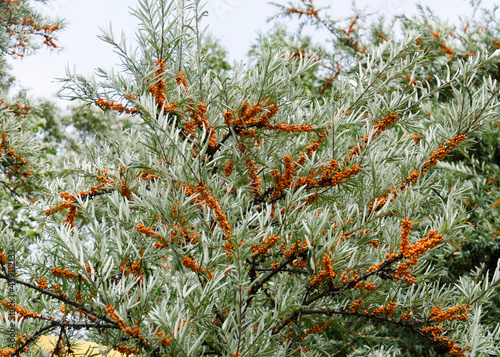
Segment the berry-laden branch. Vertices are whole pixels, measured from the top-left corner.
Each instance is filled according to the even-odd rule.
[[[355,15],[353,19],[349,25],[348,29],[344,29],[343,28],[341,32],[333,27],[336,25],[326,18],[319,16],[320,10],[316,8],[312,0],[309,0],[309,4],[306,5],[306,9],[289,8],[288,13],[293,15],[304,16],[308,17],[313,23],[315,22],[323,26],[341,42],[345,46],[350,48],[354,50],[356,54],[362,55],[366,55],[366,50],[359,47],[358,44],[358,40],[353,40],[350,35],[356,31],[355,26],[359,18],[359,14]]]
[[[423,167],[420,171],[414,171],[398,185],[398,187],[404,195],[408,186],[418,181],[419,177],[424,176],[432,166],[435,166],[439,160],[443,160],[448,154],[462,142],[466,140],[466,136],[462,134],[457,134],[444,145],[443,145],[430,156],[428,160],[424,162]],[[398,196],[395,189],[391,189],[381,197],[373,199],[370,203],[368,209],[371,212],[377,212],[389,201],[394,201]]]
[[[0,279],[9,280],[17,284],[25,286],[29,288],[37,291],[52,298],[58,300],[74,307],[79,311],[95,318],[98,318],[108,323],[114,323],[113,321],[104,316],[98,316],[94,310],[90,308],[85,307],[82,303],[80,303],[68,298],[62,294],[54,292],[45,288],[40,287],[31,283],[17,279],[11,279],[8,275],[0,274]]]
[[[7,131],[1,134],[0,143],[0,155],[5,154],[3,158],[0,162],[0,169],[7,179],[10,185],[11,192],[15,192],[19,188],[23,188],[25,193],[33,190],[32,185],[28,184],[27,179],[33,174],[33,170],[24,157],[16,153],[16,150],[11,145],[7,136]],[[17,181],[16,178],[20,178],[20,181]]]
[[[311,309],[296,310],[290,315],[290,319],[283,320],[273,331],[273,335],[277,333],[287,326],[291,326],[301,316],[312,316],[316,315],[323,316],[340,316],[355,317],[361,319],[365,319],[383,324],[389,324],[409,330],[415,334],[433,343],[435,349],[444,353],[448,353],[453,356],[466,357],[465,352],[469,351],[471,347],[461,347],[456,345],[454,341],[442,336],[443,328],[440,326],[426,327],[422,327],[426,322],[410,318],[411,314],[403,313],[399,319],[392,318],[396,311],[396,305],[393,301],[387,306],[383,305],[370,312],[366,309],[362,312],[357,312],[361,307],[361,303],[357,302],[352,304],[350,311],[326,308],[317,310]],[[459,320],[463,321],[467,320],[466,307],[461,307],[457,306],[449,309],[447,313],[443,313],[448,321]],[[304,334],[297,336],[297,340],[301,340],[311,334],[317,333],[326,328],[328,324],[324,323],[324,325],[307,330]],[[434,320],[436,307],[433,311],[428,317]],[[463,314],[456,314],[457,311],[463,311]],[[289,333],[288,339],[293,340]]]
[[[25,1],[7,0],[1,0],[0,5],[1,21],[0,23],[4,30],[10,37],[8,47],[12,50],[11,54],[18,57],[25,57],[29,49],[34,50],[38,46],[31,41],[35,37],[43,38],[43,44],[50,48],[56,49],[58,47],[53,36],[60,28],[61,24],[40,24],[35,21],[33,11],[27,6]],[[1,50],[6,51],[6,49]]]
[[[125,176],[126,170],[124,166],[119,166],[119,174],[112,177],[108,176],[108,169],[101,170],[95,169],[100,175],[95,178],[100,183],[96,186],[92,186],[88,191],[81,191],[76,195],[65,192],[60,193],[60,197],[66,200],[46,210],[44,215],[49,216],[66,209],[69,210],[63,223],[71,228],[75,228],[75,221],[78,211],[77,200],[90,200],[102,195],[104,195],[116,190],[125,198],[130,201],[133,201],[132,192]],[[140,175],[143,180],[148,181],[152,178],[151,175]]]

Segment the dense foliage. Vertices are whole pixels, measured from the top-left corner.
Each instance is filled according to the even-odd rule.
[[[30,238],[4,224],[0,242],[1,286],[7,297],[8,281],[16,287],[15,306],[6,299],[0,346],[7,345],[11,323],[19,333],[13,346],[0,351],[0,356],[42,356],[34,346],[40,334],[58,335],[52,356],[71,353],[74,337],[96,342],[129,356],[287,356],[293,354],[308,356],[466,355],[485,356],[500,354],[500,327],[491,316],[500,270],[494,257],[481,265],[482,251],[495,246],[486,237],[498,228],[498,163],[486,163],[485,157],[495,158],[498,139],[495,131],[499,116],[497,70],[500,52],[481,44],[486,31],[472,23],[459,35],[440,24],[401,17],[403,36],[394,39],[377,23],[363,32],[356,26],[364,16],[355,16],[343,32],[310,1],[283,9],[285,13],[325,27],[333,36],[336,51],[312,50],[313,41],[287,37],[282,30],[259,42],[248,65],[227,65],[222,49],[205,39],[200,23],[204,14],[198,1],[140,0],[134,14],[140,21],[135,45],[107,33],[103,37],[122,57],[121,71],[98,70],[98,79],[70,73],[66,85],[70,99],[77,99],[128,121],[125,130],[107,130],[82,152],[78,149],[62,171],[13,123],[30,117],[11,108],[2,111],[2,155],[6,191],[14,187],[16,203],[33,218],[36,234]],[[91,134],[97,118],[89,107],[79,122],[52,119],[53,126],[41,132],[41,138],[60,137],[58,124]],[[18,275],[13,279],[8,274],[7,251],[16,250]],[[38,162],[36,173],[28,174],[33,162]],[[442,39],[451,31],[455,42]],[[273,45],[284,40],[290,48]],[[9,319],[7,308],[17,313]]]
[[[361,11],[353,14],[351,18],[341,20],[330,17],[328,9],[318,9],[312,1],[303,1],[299,4],[284,6],[277,5],[281,12],[275,17],[298,18],[301,31],[292,35],[280,24],[270,33],[261,35],[251,51],[252,57],[261,46],[286,46],[290,50],[311,56],[313,52],[321,64],[303,76],[304,85],[312,97],[329,97],[338,76],[355,76],[359,64],[363,65],[367,54],[366,44],[381,43],[398,37],[400,33],[392,29],[400,28],[402,32],[413,30],[421,34],[418,41],[419,47],[427,52],[428,60],[422,71],[415,73],[412,80],[425,79],[434,81],[433,75],[442,71],[446,66],[453,68],[457,61],[475,55],[478,51],[491,54],[500,48],[500,30],[498,26],[497,7],[490,9],[480,7],[481,1],[471,1],[471,12],[451,24],[439,18],[428,8],[418,6],[418,15],[411,17],[401,15],[391,18],[378,17],[376,22],[371,22],[371,17]],[[441,180],[452,182],[462,181],[472,187],[462,201],[468,212],[468,217],[461,241],[441,247],[447,252],[437,257],[441,263],[435,267],[441,274],[443,283],[455,283],[465,274],[481,280],[487,276],[491,279],[500,258],[500,237],[499,194],[500,160],[499,152],[500,142],[499,120],[488,123],[481,131],[472,134],[469,138],[476,143],[468,150],[461,150],[437,165],[440,169]],[[493,330],[500,317],[499,286],[485,315],[484,321],[489,321]],[[482,70],[481,75],[499,79],[500,72],[497,66],[490,66]],[[309,36],[303,34],[308,27],[314,27],[316,36],[321,35],[326,38],[326,43],[320,44]],[[445,102],[453,99],[443,91],[439,101]],[[433,213],[433,207],[427,205],[429,214]]]

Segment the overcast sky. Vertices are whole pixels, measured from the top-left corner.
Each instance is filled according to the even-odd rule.
[[[108,27],[111,22],[116,35],[123,31],[132,35],[136,21],[129,13],[129,7],[135,7],[137,0],[53,0],[50,4],[40,6],[41,11],[48,15],[65,18],[68,23],[67,27],[59,36],[59,43],[64,49],[60,52],[52,52],[44,49],[37,54],[20,60],[12,60],[14,74],[23,87],[31,89],[30,93],[34,96],[53,97],[61,85],[54,79],[64,77],[66,66],[75,67],[79,73],[88,73],[99,67],[109,68],[117,63],[117,58],[111,47],[97,38],[100,33],[99,27]],[[208,0],[207,9],[209,13],[206,23],[209,27],[209,31],[219,38],[224,46],[228,49],[231,60],[242,60],[258,31],[266,31],[272,26],[265,21],[269,16],[276,13],[276,9],[268,4],[269,0]],[[437,15],[453,21],[460,15],[470,13],[469,0],[359,0],[355,3],[360,7],[367,6],[369,10],[391,15],[403,12],[407,14],[414,13],[418,3],[431,7]],[[329,5],[333,10],[334,16],[340,17],[352,14],[350,0],[315,0],[318,5]],[[500,4],[500,0],[483,0],[483,5],[490,7],[495,4]],[[287,0],[276,0],[277,3],[287,3]]]

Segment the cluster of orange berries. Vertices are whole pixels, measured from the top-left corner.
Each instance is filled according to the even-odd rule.
[[[200,265],[196,264],[195,260],[186,256],[183,257],[182,263],[183,265],[191,270],[196,273],[205,274],[206,274],[207,279],[210,280],[212,279],[213,275],[208,269],[201,269]]]
[[[36,282],[38,286],[41,289],[45,289],[46,291],[49,287],[47,285],[47,280],[42,278],[41,278],[36,281]]]
[[[389,318],[391,318],[395,312],[396,307],[396,303],[391,301],[388,306],[384,305],[381,306],[373,310],[371,314],[373,316],[380,316],[384,314]],[[366,309],[365,311],[364,309],[364,315],[368,314]]]
[[[413,245],[408,246],[404,252],[400,252],[406,257],[410,257],[410,263],[415,266],[418,261],[417,257],[423,255],[426,251],[435,247],[440,244],[443,240],[442,235],[438,234],[437,231],[430,231],[427,236],[428,237],[423,238],[418,241]]]
[[[408,237],[411,232],[411,228],[412,226],[411,221],[410,221],[406,218],[405,217],[402,221],[401,239],[400,248],[400,253],[406,258],[410,258],[412,254],[408,251],[409,245],[410,247],[409,241],[409,237]]]
[[[395,190],[392,188],[382,197],[373,199],[370,203],[368,209],[369,212],[375,211],[375,212],[381,209],[389,200],[389,196],[391,196],[392,201],[393,200],[397,198],[397,194]]]
[[[80,303],[84,302],[83,295],[80,291],[76,290],[74,293],[75,299]]]
[[[402,263],[397,267],[396,271],[393,275],[394,279],[396,282],[403,278],[406,284],[409,285],[416,283],[416,278],[412,277],[410,272],[409,269],[412,265],[408,263]]]
[[[215,130],[213,126],[208,124],[207,117],[208,119],[206,104],[204,101],[195,107],[189,106],[187,110],[191,112],[190,115],[191,121],[183,123],[186,129],[193,134],[195,133],[194,128],[197,127],[201,130],[206,130],[208,134],[209,138],[209,147],[211,151],[215,150],[218,145],[216,139],[216,134]],[[193,138],[193,135],[190,136]]]
[[[454,321],[452,320],[467,321],[468,317],[467,311],[472,307],[469,305],[460,305],[462,306],[457,305],[457,306],[449,308],[447,311],[443,311],[441,307],[432,307],[432,312],[427,317],[435,322]]]
[[[9,20],[5,25],[6,29],[10,29],[9,33],[12,37],[17,33],[11,28],[21,28],[23,35],[19,34],[16,39],[20,42],[15,46],[24,48],[28,42],[26,35],[30,33],[46,37],[44,42],[47,46],[56,48],[58,46],[52,41],[52,37],[47,35],[55,31],[59,28],[59,24],[51,25],[53,26],[47,24],[42,26],[36,24],[34,19],[26,17],[26,15],[21,18],[19,18],[14,15],[10,15],[8,19],[7,15],[2,15],[2,20]],[[0,3],[9,4],[14,5],[6,10],[12,14],[19,9],[20,2],[13,0],[2,0]],[[25,54],[17,53],[14,49],[13,53],[23,58]]]
[[[235,126],[236,129],[240,126],[245,126],[256,125],[261,122],[264,115],[260,118],[255,118],[259,114],[263,112],[262,107],[266,104],[265,100],[261,102],[254,105],[250,107],[248,102],[242,103],[243,105],[237,118],[237,119],[232,122],[226,124]]]
[[[438,40],[441,41],[441,52],[444,52],[448,54],[450,58],[453,57],[454,53],[453,49],[449,48],[444,41],[441,40],[441,36],[436,32],[434,30],[430,30],[431,34]],[[456,35],[450,33],[451,36],[456,38]]]
[[[187,80],[187,79],[184,74],[183,71],[180,71],[177,76],[176,78],[176,82],[180,87],[181,83],[184,87],[186,91],[188,87]]]
[[[85,316],[90,320],[92,321],[96,321],[97,319],[96,317],[91,315],[87,312],[86,311],[75,307],[75,309],[74,307],[75,312],[79,312],[81,314]],[[83,301],[78,301],[81,302]]]
[[[326,91],[328,89],[332,86],[333,81],[337,78],[340,73],[340,71],[339,71],[332,77],[327,78],[323,87],[322,88],[319,93],[321,95],[323,95]]]
[[[53,40],[53,37],[46,35],[45,36],[45,40],[42,42],[49,47],[57,48],[58,47]]]
[[[360,278],[357,272],[358,271],[349,270],[345,270],[347,271],[342,272],[340,276],[340,280],[341,279],[343,283],[345,283],[353,281]]]
[[[122,345],[118,345],[118,346],[113,347],[114,350],[124,354],[129,355],[136,354],[140,352],[139,350],[131,347]]]
[[[295,132],[310,132],[314,131],[313,127],[309,124],[305,125],[300,125],[292,124],[290,125],[281,123],[273,124],[269,123],[270,119],[274,117],[279,111],[279,107],[276,105],[271,106],[259,119],[255,117],[262,112],[262,106],[268,102],[266,100],[251,107],[250,108],[248,102],[244,103],[239,115],[236,120],[232,121],[233,114],[229,109],[224,115],[224,120],[227,125],[233,125],[235,130],[237,133],[242,132],[243,127],[251,126],[260,128],[263,127],[268,130],[273,130],[290,133]],[[253,136],[255,135],[255,131],[249,131],[245,134]]]
[[[142,172],[140,176],[141,178],[142,179],[146,181],[156,180],[160,178],[161,177],[152,173]]]
[[[305,52],[304,48],[301,48],[300,52],[299,50],[292,52],[289,58],[290,60],[296,58],[306,58],[310,59],[313,57],[308,50],[307,55],[306,54],[306,50]],[[321,61],[322,59],[321,57],[317,57],[316,59],[315,57],[315,61]],[[283,57],[285,57],[284,55]]]
[[[232,161],[230,160],[229,159],[226,165],[225,164],[224,172],[226,177],[230,176],[233,171],[234,165]]]
[[[140,268],[141,264],[140,260],[131,264],[130,261],[126,260],[124,264],[120,267],[120,269],[123,275],[127,275],[127,271],[129,271],[134,277],[138,277],[140,282],[143,282],[143,276],[145,272],[144,269]]]
[[[353,313],[356,313],[362,306],[362,304],[363,298],[361,297],[356,300],[357,301],[352,302],[349,308]]]
[[[412,311],[410,308],[409,313],[403,313],[400,318],[400,321],[405,321],[409,319],[411,316],[412,318]]]
[[[163,59],[155,61],[157,68],[155,72],[157,82],[150,86],[150,92],[155,99],[157,105],[160,109],[164,108],[165,101],[167,97],[164,91],[167,88],[163,79],[164,72],[166,65]]]
[[[312,132],[315,130],[311,124],[298,125],[294,124],[286,124],[279,123],[275,124],[268,124],[264,127],[269,130],[273,130],[277,131],[290,133],[303,132]]]
[[[276,105],[273,105],[269,108],[260,117],[256,117],[263,112],[262,107],[267,104],[267,99],[250,107],[249,102],[242,103],[243,105],[236,119],[232,120],[234,116],[231,110],[227,110],[223,115],[225,123],[229,126],[233,126],[236,133],[240,136],[250,136],[255,137],[255,130],[242,130],[247,127],[255,127],[260,128],[264,127],[269,130],[279,130],[281,129],[286,130],[289,126],[285,126],[278,128],[269,123],[270,119],[276,115],[280,108]]]
[[[388,41],[385,35],[383,34],[379,34],[381,33],[377,34],[377,37],[382,39],[383,40],[387,42]]]
[[[162,238],[162,236],[154,232],[153,228],[147,228],[141,223],[140,222],[137,226],[137,231],[149,237]]]
[[[100,107],[106,110],[112,110],[116,111],[120,113],[133,114],[139,114],[140,112],[138,109],[134,108],[127,108],[122,104],[118,104],[113,101],[110,102],[104,99],[99,97],[96,102],[95,105]]]
[[[336,276],[337,275],[333,270],[333,269],[331,265],[331,258],[325,253],[323,257],[323,269],[320,273],[320,274],[310,280],[312,286],[316,286],[321,284],[324,282],[328,279],[329,279],[333,280]]]
[[[305,241],[297,240],[297,243],[291,244],[290,248],[287,250],[285,250],[286,246],[286,244],[281,245],[280,248],[282,252],[282,254],[284,254],[287,259],[297,256],[298,252],[308,248],[307,242]]]
[[[29,310],[25,309],[20,306],[16,304],[14,304],[14,309],[16,313],[21,317],[17,318],[19,319],[22,317],[37,319],[43,319],[42,315],[39,315]],[[9,309],[12,309],[12,305],[6,300],[5,299],[1,304]]]
[[[254,164],[252,160],[246,160],[246,164],[248,168],[249,174],[250,187],[252,187],[252,194],[256,196],[260,194],[261,192],[261,181],[257,174],[258,170],[258,167]]]
[[[156,334],[157,338],[158,336],[159,338],[158,342],[163,346],[166,347],[170,346],[171,342],[171,339],[169,338],[164,338],[164,334],[160,331],[159,330]]]
[[[194,272],[200,272],[200,265],[195,263],[194,259],[185,256],[182,261],[182,264]]]
[[[323,172],[319,181],[314,178],[317,170],[313,170],[307,177],[299,177],[296,181],[295,187],[307,186],[307,188],[330,187],[336,186],[353,176],[357,174],[362,170],[362,166],[354,165],[353,167],[345,169],[341,171],[337,169],[337,163],[335,160],[331,160],[327,168],[323,166],[318,170]]]
[[[336,243],[340,242],[342,239],[347,240],[348,240],[350,236],[350,232],[346,232],[348,231],[341,233],[339,237],[337,238]]]
[[[26,183],[26,177],[32,176],[32,170],[28,170],[22,171],[23,166],[30,167],[29,163],[22,157],[16,154],[15,150],[10,147],[7,137],[7,133],[4,132],[1,136],[0,149],[0,155],[6,152],[9,157],[9,165],[5,165],[11,169],[7,173],[7,178],[15,187],[18,186],[14,184],[12,177],[16,174],[22,176],[21,180]]]
[[[305,177],[301,177],[297,178],[296,182],[295,187],[307,186],[308,187],[313,187],[319,182],[314,179],[317,170],[313,170]],[[337,164],[337,160],[331,160],[325,170],[324,166],[320,167],[318,171],[323,171],[322,177],[330,177],[331,173],[336,172]],[[305,154],[301,153],[301,160],[296,160],[296,164],[303,165],[305,158]]]
[[[120,193],[124,197],[130,200],[133,200],[130,189],[125,182],[118,182],[118,179],[114,180],[109,177],[106,169],[103,169],[101,175],[96,177],[96,180],[100,182],[97,186],[92,186],[89,191],[82,191],[77,195],[72,195],[67,192],[60,193],[61,198],[65,199],[65,201],[57,204],[55,207],[47,209],[45,213],[47,217],[67,208],[68,212],[66,215],[66,219],[62,222],[73,228],[75,227],[75,221],[78,209],[75,203],[77,202],[77,198],[83,199],[90,199],[100,194],[101,194],[103,188],[107,185],[120,185]],[[120,166],[120,179],[124,176],[125,170],[125,166]],[[98,168],[94,169],[99,172]]]
[[[313,328],[308,329],[302,334],[301,334],[297,337],[302,340],[303,340],[308,336],[314,334],[316,334],[328,328],[328,325],[325,320],[324,322],[323,320],[323,324],[317,324],[312,327]]]
[[[21,117],[26,118],[30,108],[27,106],[21,106],[19,101],[18,101],[14,104],[8,104],[2,99],[0,99],[0,104],[2,104],[2,109],[7,110],[9,110],[13,112],[15,117]]]
[[[51,269],[52,276],[53,275],[57,277],[63,277],[67,279],[73,279],[83,281],[85,281],[85,278],[80,275],[77,275],[73,273],[66,269],[62,270],[59,268],[55,267]],[[46,286],[46,281],[45,284]]]
[[[205,203],[207,207],[215,212],[216,216],[216,220],[219,226],[224,230],[227,235],[232,233],[231,227],[227,221],[227,217],[222,211],[217,200],[210,196],[212,191],[207,190],[207,186],[203,182],[199,182],[196,187],[196,192],[199,193],[200,197],[199,199],[194,201]]]
[[[273,234],[265,240],[264,241],[260,247],[255,245],[252,246],[252,253],[263,256],[267,254],[271,248],[275,246],[279,239],[279,236]]]
[[[342,171],[337,171],[334,176],[329,176],[323,175],[320,181],[316,183],[313,187],[331,187],[336,186],[353,176],[357,175],[362,169],[362,165],[355,165],[350,168],[345,169]]]
[[[399,256],[408,259],[408,261],[399,265],[393,276],[395,281],[399,281],[403,277],[408,285],[415,283],[415,279],[411,275],[408,269],[418,263],[418,257],[424,254],[426,251],[435,247],[443,241],[443,237],[436,232],[438,231],[430,231],[426,237],[421,239],[411,246],[409,243],[409,235],[411,232],[411,223],[408,219],[404,218],[402,222],[402,228],[400,248],[399,254],[386,254],[386,260],[397,258]]]
[[[292,163],[292,159],[288,154],[284,158],[285,173],[282,175],[276,170],[272,170],[271,173],[275,181],[275,188],[273,194],[271,198],[275,198],[282,194],[285,189],[291,186],[295,169]]]
[[[380,242],[376,240],[372,240],[367,243],[367,244],[375,248],[376,248],[380,247]]]
[[[421,329],[423,332],[431,336],[435,342],[441,343],[447,346],[449,349],[448,353],[453,356],[464,357],[466,356],[464,352],[470,350],[470,347],[462,347],[455,345],[454,340],[439,336],[443,333],[443,328],[440,326],[428,326]]]
[[[76,196],[82,199],[92,197],[99,193],[99,189],[96,187],[91,187],[90,191],[81,191],[78,196],[72,195],[66,192],[60,193],[61,198],[65,199],[66,201],[57,204],[54,208],[50,208],[45,211],[46,216],[49,216],[62,210],[67,209],[69,210],[63,223],[68,225],[72,228],[76,227],[75,226],[75,220],[77,213],[77,208],[74,204],[77,200]]]
[[[199,236],[197,232],[192,229],[196,228],[192,225],[190,226],[186,225],[187,220],[184,220],[184,224],[181,228],[179,236],[179,228],[174,228],[178,223],[173,221],[173,229],[171,233],[171,238],[170,243],[175,244],[176,240],[179,245],[184,244],[195,243],[199,240]]]
[[[364,281],[360,280],[362,281],[357,282],[353,289],[359,289],[366,290],[371,292],[377,289],[374,283],[368,283]]]

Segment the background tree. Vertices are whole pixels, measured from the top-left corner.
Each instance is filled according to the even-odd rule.
[[[498,355],[500,328],[482,324],[485,309],[490,303],[500,276],[498,266],[491,278],[465,273],[453,284],[446,284],[440,270],[450,245],[459,244],[467,212],[462,203],[471,188],[434,169],[458,148],[471,149],[470,136],[498,118],[498,84],[484,71],[497,65],[500,52],[480,52],[436,69],[432,79],[419,74],[435,54],[418,46],[424,34],[407,30],[401,40],[385,41],[368,48],[354,42],[346,46],[367,56],[352,76],[339,76],[327,89],[311,98],[314,85],[304,87],[304,76],[320,64],[314,54],[271,48],[256,51],[255,62],[216,72],[205,63],[199,1],[140,0],[134,14],[140,21],[136,49],[108,33],[102,37],[122,54],[122,70],[115,72],[98,71],[99,80],[71,74],[66,85],[73,97],[107,110],[134,116],[138,122],[122,132],[116,132],[90,146],[86,155],[68,163],[57,179],[45,181],[38,200],[19,199],[37,218],[39,235],[14,283],[23,289],[16,307],[19,336],[13,350],[2,350],[3,356],[42,354],[31,349],[38,336],[49,333],[59,336],[53,356],[72,351],[72,337],[80,336],[128,355],[161,356],[200,356],[377,355],[416,354],[425,345],[428,355]],[[5,234],[0,251],[22,244],[10,234]],[[315,7],[295,11],[316,18]],[[7,281],[4,260],[0,280]],[[389,329],[396,335],[406,339],[390,339]],[[7,336],[6,317],[2,338]]]
[[[14,80],[6,60],[8,56],[18,59],[33,53],[43,46],[53,49],[57,48],[55,35],[63,23],[51,22],[33,10],[28,1],[17,1],[1,0],[0,5],[0,128],[0,209],[3,218],[2,227],[3,233],[18,233],[34,235],[32,220],[27,212],[19,202],[20,197],[34,199],[38,197],[38,186],[41,181],[41,175],[46,174],[46,162],[43,157],[46,149],[36,138],[36,133],[43,124],[44,120],[36,102],[28,99],[26,93],[22,91],[13,95],[8,94]]]

